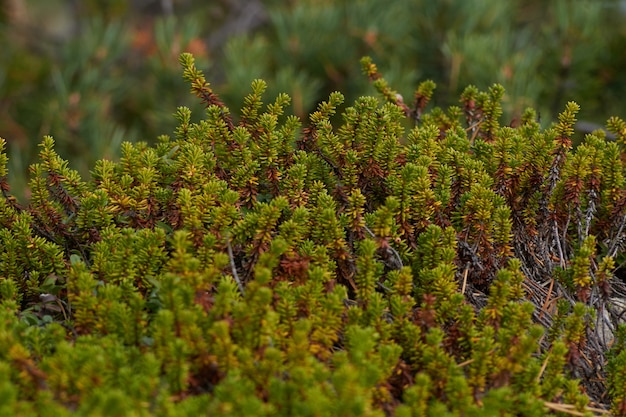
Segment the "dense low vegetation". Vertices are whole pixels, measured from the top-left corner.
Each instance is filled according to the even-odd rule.
[[[606,414],[626,415],[626,330],[622,327],[626,290],[619,275],[624,256],[626,212],[625,166],[626,122],[613,117],[606,124],[617,140],[608,140],[602,129],[587,135],[579,146],[572,149],[571,138],[579,106],[569,101],[554,125],[541,129],[535,110],[526,109],[516,127],[501,125],[503,88],[495,84],[486,91],[466,87],[457,107],[428,108],[435,84],[426,80],[407,101],[393,91],[368,57],[361,66],[381,97],[360,97],[337,116],[344,95],[333,92],[306,121],[285,113],[291,98],[283,93],[263,104],[264,81],[254,80],[237,119],[221,101],[189,54],[181,54],[184,77],[207,110],[200,122],[192,123],[189,109],[178,107],[175,137],[160,136],[155,145],[122,143],[120,161],[99,160],[85,180],[58,155],[51,136],[41,142],[38,162],[30,167],[31,203],[20,205],[8,187],[7,153],[0,156],[0,415],[45,415],[132,416],[237,415],[362,416]]]

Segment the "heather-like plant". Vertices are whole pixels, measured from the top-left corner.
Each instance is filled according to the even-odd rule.
[[[195,124],[188,109],[177,108],[175,136],[160,135],[156,145],[123,143],[119,161],[99,160],[85,180],[58,155],[51,136],[40,144],[39,162],[31,167],[32,203],[23,207],[11,196],[7,181],[7,153],[0,153],[0,367],[0,410],[6,415],[279,415],[404,416],[443,413],[453,415],[533,415],[608,412],[624,416],[622,301],[626,290],[618,274],[625,233],[623,121],[615,117],[607,124],[619,140],[608,141],[603,130],[587,135],[581,147],[572,148],[571,137],[579,106],[571,101],[552,126],[541,130],[533,110],[526,110],[518,127],[500,125],[502,89],[498,84],[485,91],[468,86],[457,107],[428,109],[435,83],[422,82],[411,100],[398,97],[369,58],[362,59],[363,71],[380,93],[380,98],[362,96],[336,117],[344,95],[333,92],[305,122],[285,113],[291,98],[283,94],[264,104],[265,82],[254,81],[237,119],[222,102],[188,53],[179,59],[191,90],[207,108],[203,119]]]

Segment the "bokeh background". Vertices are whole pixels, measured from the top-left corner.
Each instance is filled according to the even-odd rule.
[[[571,99],[582,105],[580,131],[603,125],[610,115],[626,117],[626,0],[393,0],[0,0],[0,136],[8,141],[11,191],[21,199],[28,199],[27,168],[35,159],[42,136],[53,135],[60,154],[85,176],[96,158],[116,158],[121,141],[154,141],[158,135],[173,133],[176,106],[189,106],[198,120],[204,113],[182,79],[177,56],[184,51],[192,52],[216,91],[236,115],[253,79],[262,78],[268,82],[267,102],[281,91],[291,95],[293,112],[303,118],[332,91],[344,92],[348,102],[374,91],[360,71],[359,58],[370,54],[394,89],[409,98],[420,81],[432,78],[438,85],[432,105],[445,106],[458,103],[458,95],[469,83],[483,89],[498,81],[506,88],[504,123],[512,120],[528,106],[537,108],[544,126],[550,123]]]

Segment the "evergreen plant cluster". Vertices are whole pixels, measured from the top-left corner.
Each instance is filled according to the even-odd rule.
[[[333,92],[305,122],[284,112],[291,99],[283,93],[267,105],[262,101],[266,83],[254,80],[237,120],[221,101],[187,52],[179,56],[186,80],[207,109],[203,119],[192,124],[190,109],[178,107],[175,136],[159,136],[156,145],[122,143],[120,161],[98,160],[86,181],[57,154],[51,136],[41,142],[38,162],[30,167],[31,203],[22,207],[9,191],[6,151],[0,158],[0,415],[31,416],[345,416],[626,415],[626,287],[619,276],[626,240],[626,121],[611,117],[606,126],[617,138],[609,141],[602,129],[587,135],[581,145],[572,149],[571,137],[579,106],[570,101],[554,125],[542,130],[532,109],[527,109],[516,127],[501,125],[503,87],[494,85],[486,91],[466,87],[458,106],[428,109],[435,85],[424,81],[407,102],[392,90],[368,57],[361,65],[381,97],[361,97],[337,116],[343,95]]]
[[[27,169],[37,158],[37,139],[48,133],[56,138],[56,150],[70,160],[70,166],[86,177],[97,159],[118,158],[121,141],[151,139],[174,128],[169,102],[187,106],[198,116],[203,110],[187,94],[177,75],[176,57],[183,51],[192,52],[234,115],[253,78],[265,79],[269,98],[286,91],[292,98],[288,111],[304,120],[332,91],[341,91],[347,104],[368,92],[368,81],[359,75],[358,58],[372,55],[396,90],[409,94],[421,79],[433,79],[438,85],[434,99],[442,108],[454,103],[464,87],[470,83],[485,91],[494,81],[506,87],[503,108],[505,119],[518,118],[526,107],[533,107],[546,123],[556,118],[564,102],[571,100],[584,103],[577,130],[588,133],[612,114],[620,114],[626,89],[625,66],[626,15],[623,0],[445,0],[395,0],[391,3],[377,0],[128,0],[46,0],[5,0],[0,9],[0,135],[8,140],[10,178],[16,197],[27,200]]]

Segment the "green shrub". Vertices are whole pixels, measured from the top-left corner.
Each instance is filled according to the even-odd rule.
[[[555,124],[542,131],[535,112],[527,108],[518,127],[500,126],[502,87],[495,85],[485,92],[468,86],[456,107],[427,109],[435,84],[425,81],[406,104],[392,91],[370,59],[362,59],[363,69],[383,98],[362,97],[346,108],[337,127],[331,123],[344,99],[340,93],[331,94],[306,123],[283,112],[291,99],[283,93],[267,105],[262,100],[266,83],[254,80],[237,121],[196,67],[191,54],[181,54],[184,76],[207,109],[202,121],[192,124],[189,109],[178,108],[175,137],[160,136],[156,145],[122,143],[120,161],[98,160],[86,182],[56,153],[51,136],[40,144],[39,162],[31,167],[32,203],[23,207],[9,194],[6,152],[0,154],[0,358],[0,410],[7,415],[171,416],[194,415],[276,415],[329,416],[516,415],[575,414],[611,411],[624,416],[624,330],[618,330],[626,287],[614,274],[624,257],[626,202],[624,171],[625,122],[613,117],[607,124],[618,140],[608,141],[603,130],[587,135],[580,146],[572,150],[571,137],[579,106],[570,101]]]
[[[626,85],[621,69],[626,65],[623,47],[626,34],[623,0],[445,0],[396,0],[390,4],[375,0],[214,0],[209,3],[201,0],[121,0],[72,2],[67,0],[6,0],[0,8],[0,63],[0,135],[8,140],[11,182],[16,197],[28,201],[27,167],[36,160],[38,139],[46,133],[55,136],[57,148],[85,178],[97,158],[118,158],[121,141],[150,140],[174,127],[169,103],[188,106],[199,116],[202,109],[186,96],[174,62],[181,51],[193,52],[219,88],[222,98],[235,112],[253,79],[262,77],[268,84],[268,97],[285,91],[293,98],[288,111],[303,119],[334,91],[342,91],[348,104],[371,91],[364,77],[359,76],[358,58],[370,54],[384,70],[386,77],[401,94],[409,95],[419,79],[433,79],[438,85],[434,102],[443,107],[453,104],[465,85],[472,83],[483,91],[496,81],[507,89],[502,101],[504,124],[518,120],[525,107],[534,107],[545,125],[556,118],[564,102],[571,100],[584,104],[577,129],[587,133],[611,114],[621,114]]]

